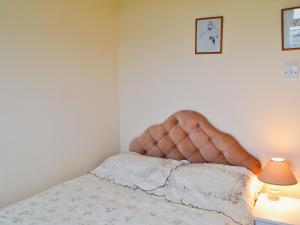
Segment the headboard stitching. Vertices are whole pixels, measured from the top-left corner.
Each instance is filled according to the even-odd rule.
[[[180,160],[186,159],[194,163],[213,163],[228,164],[236,166],[242,166],[247,168],[255,173],[259,172],[261,167],[260,162],[245,150],[232,136],[217,129],[209,123],[205,117],[197,112],[186,110],[180,111],[172,115],[161,124],[151,126],[142,134],[133,140],[130,144],[130,150],[146,155],[157,157],[162,157]]]

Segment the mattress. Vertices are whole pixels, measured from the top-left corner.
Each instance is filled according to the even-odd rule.
[[[222,212],[211,210],[196,208],[178,203],[171,202],[160,196],[155,196],[140,189],[134,189],[126,187],[96,176],[90,173],[58,185],[42,193],[2,209],[0,209],[0,225],[12,225],[16,224],[21,225],[143,225],[181,225],[235,225],[240,223],[235,221],[229,216]]]

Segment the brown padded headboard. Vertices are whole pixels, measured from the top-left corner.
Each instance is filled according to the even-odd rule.
[[[219,130],[209,123],[205,117],[199,113],[194,111],[185,110],[177,112],[171,116],[161,124],[150,126],[144,133],[137,137],[131,142],[129,147],[130,151],[137,152],[144,155],[182,160],[186,159],[193,163],[215,163],[246,167],[247,168],[256,174],[260,172],[261,166],[260,162],[250,154],[239,144],[237,140],[230,135]]]

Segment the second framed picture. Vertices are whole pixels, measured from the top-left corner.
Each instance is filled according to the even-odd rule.
[[[282,9],[281,15],[282,31],[282,50],[295,50],[300,49],[300,6],[298,7],[289,8],[285,9]]]
[[[219,17],[215,17],[197,18],[196,21],[195,43],[195,53],[198,54],[221,54],[222,52],[223,26],[223,18],[224,17],[220,16]]]

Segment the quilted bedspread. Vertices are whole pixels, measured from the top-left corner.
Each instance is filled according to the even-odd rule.
[[[66,182],[33,197],[2,209],[0,209],[0,225],[99,225],[179,225],[231,225],[240,224],[221,212],[190,207],[179,203],[174,203],[167,201],[162,197],[152,195],[139,189],[134,190],[97,177],[91,174],[88,174]]]

